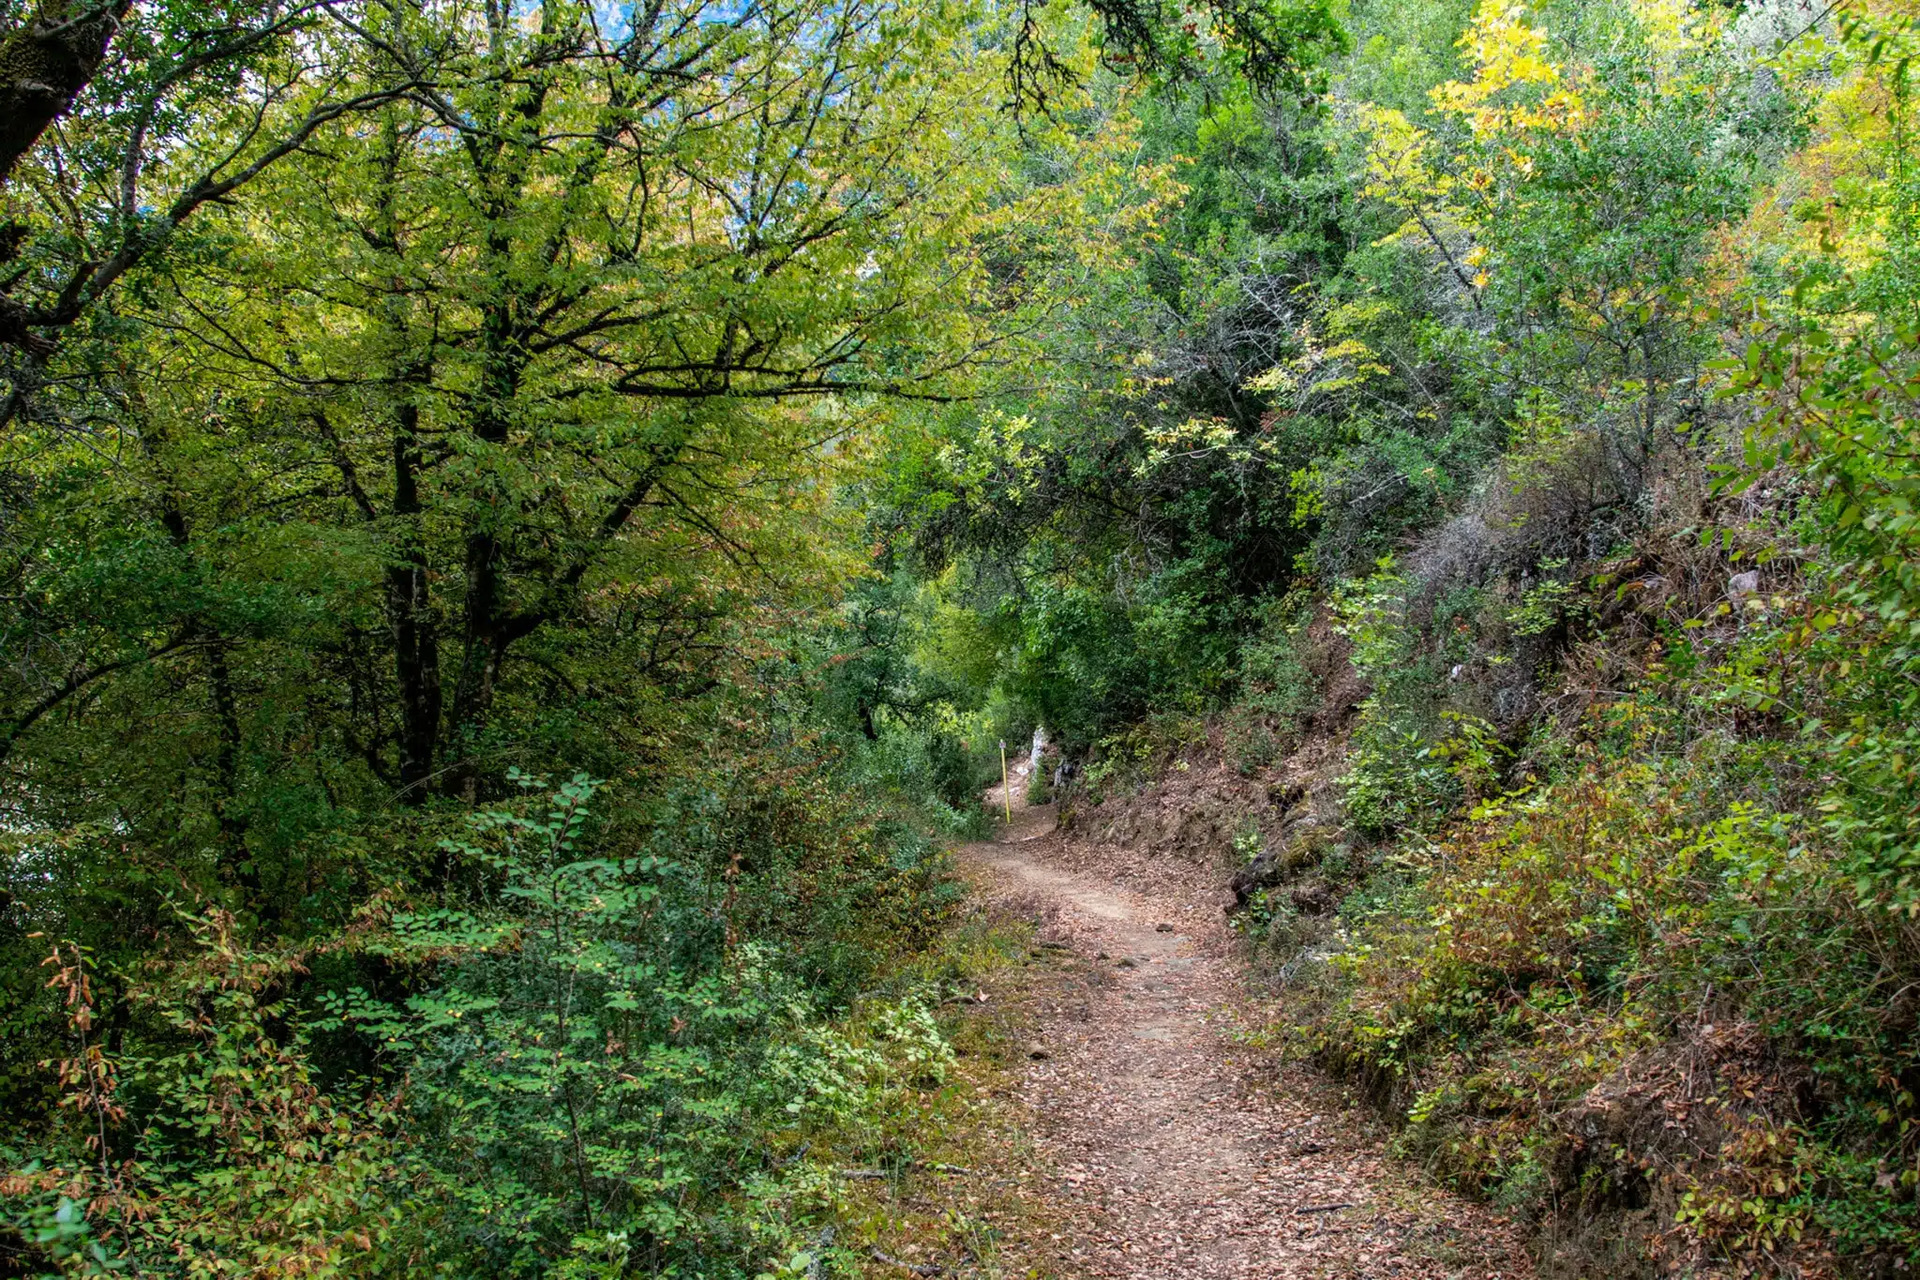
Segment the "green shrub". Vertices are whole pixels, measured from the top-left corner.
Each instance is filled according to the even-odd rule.
[[[979,808],[979,794],[983,785],[977,776],[973,761],[956,735],[945,731],[936,731],[928,737],[926,749],[933,793],[940,800],[957,811],[966,812]]]
[[[1316,705],[1320,690],[1301,653],[1312,608],[1307,601],[1293,596],[1268,603],[1260,612],[1256,628],[1239,644],[1236,689],[1223,720],[1225,748],[1243,773],[1251,773],[1269,764],[1298,741],[1300,719]]]
[[[551,790],[522,776],[523,798],[476,812],[437,849],[443,893],[400,889],[374,899],[347,929],[286,948],[251,945],[221,910],[185,918],[192,946],[135,985],[115,1048],[99,1034],[90,957],[64,944],[55,960],[72,998],[46,1002],[67,1056],[56,1086],[66,1101],[43,1134],[13,1133],[0,1146],[0,1243],[17,1240],[34,1264],[61,1274],[203,1275],[238,1258],[265,1272],[378,1276],[443,1268],[457,1274],[755,1276],[832,1218],[834,1198],[815,1167],[770,1156],[826,1130],[849,1142],[944,1070],[946,1050],[914,989],[890,1001],[856,1001],[881,962],[933,937],[954,897],[937,844],[868,807],[839,771],[791,758],[784,768],[691,776],[636,804],[583,774]]]
[[[1680,1206],[1676,1241],[1710,1255],[1738,1257],[1775,1248],[1818,1229],[1844,1254],[1887,1249],[1920,1258],[1920,1219],[1898,1173],[1862,1180],[1857,1163],[1889,1144],[1911,1150],[1915,1101],[1899,1082],[1920,1065],[1920,1053],[1883,997],[1920,973],[1920,952],[1889,944],[1842,891],[1804,824],[1729,792],[1727,760],[1707,754],[1692,758],[1592,759],[1574,775],[1522,797],[1487,802],[1430,851],[1422,874],[1403,891],[1345,907],[1356,934],[1335,965],[1341,981],[1293,1031],[1303,1049],[1371,1082],[1405,1111],[1403,1146],[1458,1184],[1517,1206],[1545,1210],[1545,1197],[1632,1198],[1653,1181]]]

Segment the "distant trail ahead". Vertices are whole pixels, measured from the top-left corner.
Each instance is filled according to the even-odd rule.
[[[1040,1024],[1022,1096],[1049,1167],[1045,1192],[1080,1228],[1070,1246],[1085,1276],[1151,1280],[1291,1280],[1296,1277],[1448,1277],[1454,1280],[1513,1280],[1534,1275],[1515,1230],[1486,1211],[1423,1183],[1416,1171],[1387,1160],[1341,1109],[1334,1090],[1305,1070],[1279,1068],[1229,1038],[1235,1027],[1259,1027],[1271,1014],[1250,997],[1215,895],[1146,893],[1117,883],[1101,850],[1073,846],[1053,830],[1052,812],[1015,805],[1015,822],[996,841],[962,849],[962,861],[987,893],[1042,919],[1042,938],[1069,944],[1090,979],[1040,997]]]

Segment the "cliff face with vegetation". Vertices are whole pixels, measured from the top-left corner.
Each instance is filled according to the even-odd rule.
[[[1920,336],[1910,5],[1551,0],[1025,4],[48,4],[0,4],[0,97],[19,102],[0,170],[0,1261],[9,1274],[815,1275],[858,1270],[842,1168],[917,1159],[898,1121],[954,1067],[938,1011],[964,980],[943,848],[979,828],[1001,741],[1051,743],[1031,782],[1104,838],[1178,853],[1220,880],[1253,960],[1286,995],[1269,1041],[1365,1088],[1439,1177],[1527,1217],[1564,1272],[1890,1274],[1919,1261],[1920,519],[1915,512]]]

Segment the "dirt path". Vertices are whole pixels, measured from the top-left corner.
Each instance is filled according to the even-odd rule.
[[[1084,1275],[1142,1280],[1222,1280],[1312,1277],[1441,1277],[1514,1280],[1532,1274],[1514,1229],[1490,1213],[1423,1184],[1412,1168],[1385,1158],[1358,1118],[1344,1112],[1336,1091],[1304,1069],[1284,1069],[1232,1039],[1235,1028],[1265,1025],[1273,1013],[1250,997],[1216,898],[1204,885],[1188,894],[1145,891],[1119,883],[1096,849],[1072,845],[1054,832],[1049,810],[1016,811],[1016,822],[993,843],[969,846],[961,856],[985,892],[1042,921],[1041,938],[1071,947],[1084,981],[1063,983],[1036,1003],[1037,1039],[1021,1096],[1049,1169],[1045,1193],[1078,1225],[1068,1251]]]

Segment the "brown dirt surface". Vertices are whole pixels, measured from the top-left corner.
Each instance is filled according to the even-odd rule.
[[[1027,992],[1029,1061],[1015,1092],[1030,1127],[1038,1174],[1029,1194],[1047,1199],[1048,1219],[1073,1225],[1049,1253],[1049,1273],[1134,1280],[1289,1280],[1308,1277],[1509,1280],[1533,1275],[1521,1228],[1426,1181],[1417,1169],[1386,1156],[1361,1111],[1308,1067],[1280,1063],[1235,1034],[1272,1025],[1282,1011],[1251,985],[1222,911],[1223,888],[1192,863],[1148,867],[1118,848],[1073,840],[1054,830],[1051,809],[1023,807],[1016,798],[1014,821],[993,842],[962,848],[960,862],[989,904],[1039,922],[1038,943],[1066,949],[1056,982]],[[996,787],[987,800],[997,813],[1003,803]]]

